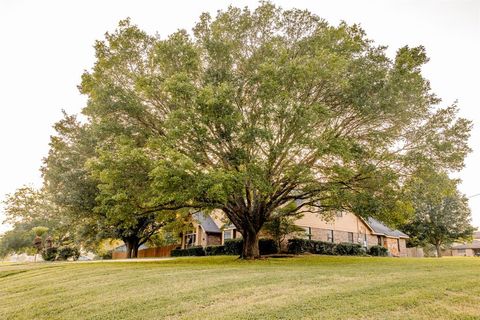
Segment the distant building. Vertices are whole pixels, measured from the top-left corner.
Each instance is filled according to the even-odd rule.
[[[480,231],[474,232],[473,239],[474,240],[470,243],[466,243],[457,245],[455,245],[451,248],[453,257],[454,256],[480,256]]]

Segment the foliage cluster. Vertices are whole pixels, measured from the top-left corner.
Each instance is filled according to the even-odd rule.
[[[43,260],[48,261],[54,261],[57,259],[58,253],[58,248],[56,247],[52,247],[50,248],[46,248],[41,251],[41,253]]]
[[[111,260],[113,255],[113,249],[109,250],[104,250],[100,252],[97,252],[96,259],[107,260]]]
[[[78,260],[78,259],[80,255],[80,251],[78,247],[71,245],[62,245],[64,246],[56,247],[46,248],[41,251],[42,258],[46,261],[65,261],[71,258],[74,260]]]
[[[58,251],[57,260],[61,261],[65,261],[71,258],[76,261],[79,257],[80,255],[80,251],[78,247],[70,245],[59,246]]]

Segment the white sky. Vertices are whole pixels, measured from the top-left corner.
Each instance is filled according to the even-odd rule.
[[[24,184],[41,185],[39,169],[42,157],[48,153],[48,144],[54,122],[60,119],[62,107],[70,113],[78,113],[87,100],[76,90],[83,70],[92,67],[94,60],[93,42],[98,39],[102,39],[105,32],[113,30],[120,19],[131,17],[133,23],[152,34],[158,32],[163,38],[181,27],[190,30],[202,11],[208,11],[212,13],[229,5],[256,7],[257,1],[196,1],[192,0],[160,1],[36,1],[0,0],[0,198]],[[465,168],[460,175],[463,180],[461,190],[468,196],[480,193],[480,111],[477,105],[480,99],[478,76],[480,72],[480,1],[471,0],[393,1],[297,1],[272,1],[286,8],[306,8],[336,25],[342,20],[352,23],[360,23],[367,33],[368,37],[380,44],[389,46],[388,54],[393,57],[396,49],[404,45],[424,45],[431,60],[424,69],[424,75],[430,80],[434,92],[443,99],[443,104],[447,105],[458,99],[462,115],[474,121],[474,128],[470,144],[474,151],[467,159]],[[480,196],[470,199],[474,224],[480,228]],[[0,232],[7,227],[0,225]],[[0,221],[3,214],[0,206]]]

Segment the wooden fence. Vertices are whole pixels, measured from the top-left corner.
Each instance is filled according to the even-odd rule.
[[[424,253],[422,248],[416,247],[412,247],[414,248],[407,248],[407,257],[424,257]]]
[[[164,257],[170,257],[171,255],[171,251],[177,247],[179,246],[175,244],[176,245],[171,245],[167,246],[150,248],[142,249],[138,251],[138,258],[143,258]],[[112,255],[112,259],[125,259],[126,257],[126,252],[118,251],[113,251]]]

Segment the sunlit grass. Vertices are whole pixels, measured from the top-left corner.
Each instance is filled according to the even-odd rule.
[[[240,261],[233,257],[180,258],[172,261],[127,263],[58,263],[0,264],[0,319],[480,319],[480,258],[410,259],[308,256],[299,258],[270,259],[259,261]]]

